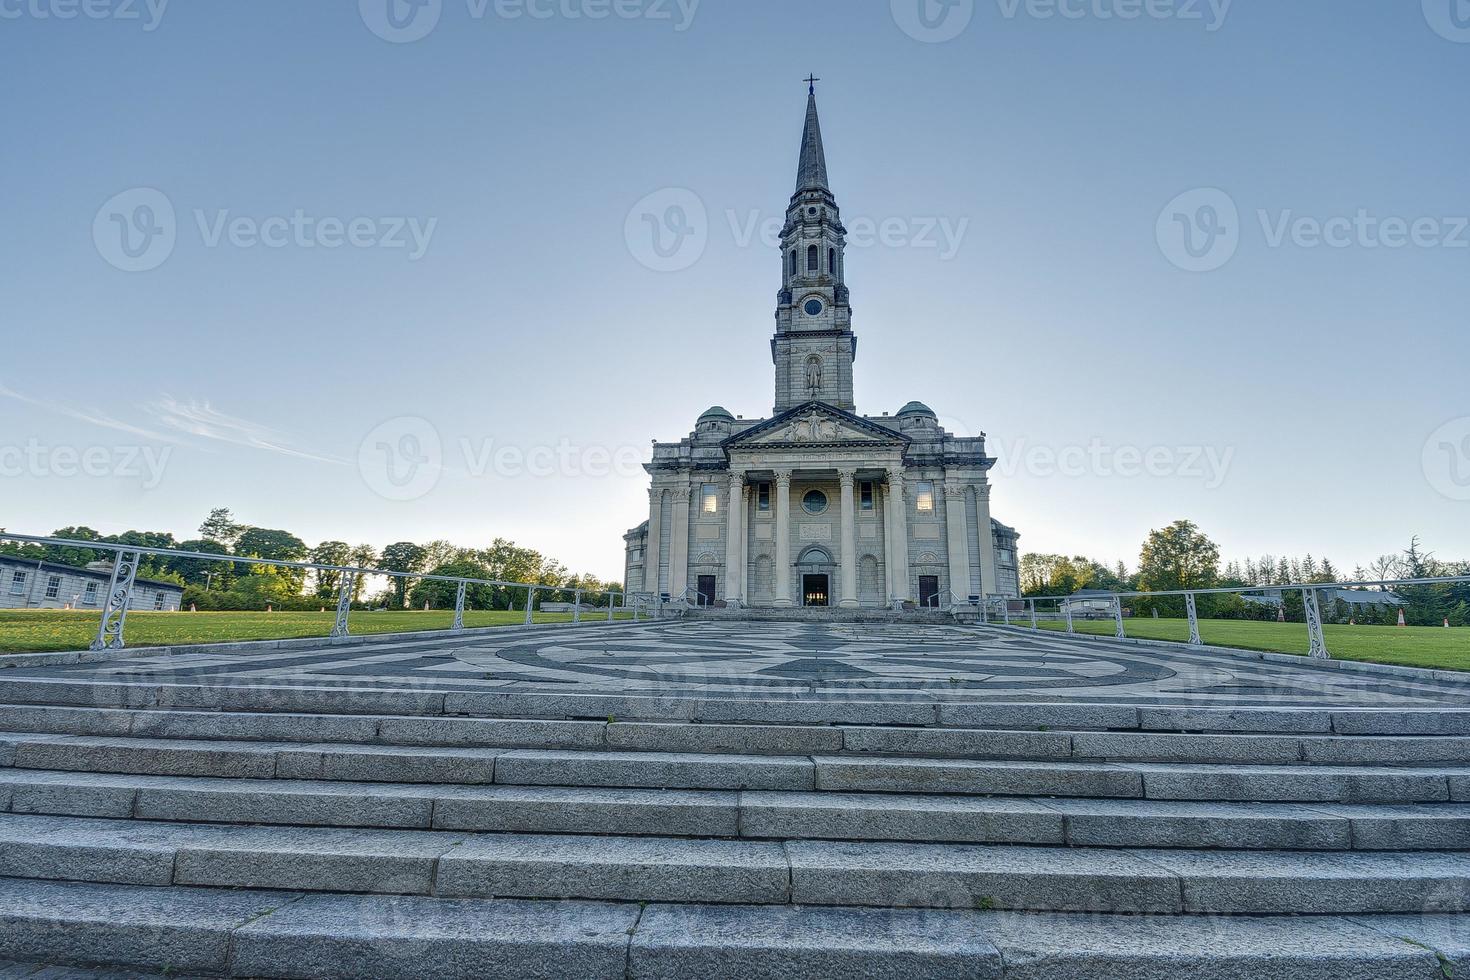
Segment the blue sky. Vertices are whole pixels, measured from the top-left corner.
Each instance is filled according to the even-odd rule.
[[[711,403],[752,418],[771,410],[770,335],[780,259],[754,228],[781,215],[792,188],[808,72],[816,71],[832,181],[848,225],[872,232],[850,248],[859,410],[876,415],[921,398],[954,430],[991,436],[997,516],[1021,529],[1023,548],[1133,561],[1148,529],[1192,518],[1232,556],[1310,552],[1349,567],[1420,536],[1444,558],[1470,556],[1470,241],[1463,95],[1470,80],[1470,4],[1135,0],[921,0],[819,0],[446,0],[387,19],[386,0],[196,4],[95,0],[88,17],[66,0],[0,0],[5,235],[1,236],[0,526],[43,533],[63,524],[172,530],[185,537],[214,505],[317,542],[513,538],[597,575],[621,574],[621,533],[647,516],[640,460],[653,439],[678,439]],[[696,235],[659,270],[638,230],[677,202]]]

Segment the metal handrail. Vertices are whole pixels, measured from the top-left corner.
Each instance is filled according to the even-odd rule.
[[[1179,590],[1114,592],[1101,590],[1086,594],[1028,597],[1032,630],[1039,630],[1035,608],[1036,599],[1051,599],[1057,602],[1066,618],[1066,633],[1078,635],[1074,625],[1071,605],[1078,602],[1110,602],[1115,622],[1115,639],[1126,639],[1123,621],[1122,600],[1132,598],[1184,597],[1189,628],[1189,646],[1203,646],[1196,598],[1201,595],[1272,593],[1301,592],[1309,639],[1309,656],[1315,659],[1331,659],[1326,640],[1318,594],[1322,590],[1369,591],[1373,586],[1389,590],[1398,587],[1470,583],[1470,575],[1362,581],[1204,588]],[[986,600],[996,596],[987,594]]]
[[[108,590],[108,596],[96,637],[90,646],[92,650],[119,649],[124,647],[124,626],[141,557],[147,555],[310,571],[325,571],[341,573],[335,622],[330,639],[341,639],[350,635],[348,620],[351,609],[352,584],[357,574],[454,583],[458,585],[452,630],[464,630],[463,616],[467,585],[476,585],[527,590],[525,623],[532,626],[536,592],[542,591],[575,593],[573,624],[581,623],[581,599],[583,595],[608,596],[608,622],[614,621],[618,598],[627,599],[623,590],[602,590],[590,592],[574,587],[406,572],[350,566],[260,558],[101,542],[16,534],[0,530],[0,541],[4,541],[112,552],[116,555]]]

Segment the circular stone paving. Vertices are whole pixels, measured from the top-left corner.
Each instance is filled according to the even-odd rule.
[[[594,623],[534,630],[498,629],[376,637],[366,643],[235,644],[170,651],[125,651],[109,661],[10,668],[0,680],[51,680],[113,684],[484,692],[615,693],[723,698],[751,696],[898,698],[966,700],[1245,705],[1341,705],[1418,706],[1467,703],[1470,687],[1418,673],[1323,669],[1302,657],[1263,661],[1250,653],[1134,644],[1044,632],[936,625],[675,621],[608,626]]]
[[[1162,681],[1177,674],[1171,668],[1118,653],[1085,649],[1047,650],[1043,657],[1026,648],[1025,637],[978,649],[974,631],[939,627],[841,626],[741,622],[737,624],[691,623],[640,632],[565,634],[526,640],[489,651],[461,651],[456,659],[493,671],[508,665],[547,673],[548,678],[635,682],[651,685],[708,685],[714,687],[878,687],[900,689],[982,684],[988,689],[1045,690],[1140,684]]]

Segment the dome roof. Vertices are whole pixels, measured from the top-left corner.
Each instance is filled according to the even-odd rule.
[[[711,421],[735,421],[734,416],[727,410],[720,406],[714,406],[707,410],[700,416],[698,421],[702,422]]]
[[[911,401],[898,411],[898,416],[913,415],[923,415],[937,420],[937,416],[935,412],[926,405],[917,401]]]

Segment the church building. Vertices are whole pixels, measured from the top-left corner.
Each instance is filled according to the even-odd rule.
[[[658,595],[711,605],[754,607],[833,606],[843,608],[947,607],[984,595],[1018,596],[1017,532],[992,519],[989,471],[997,460],[986,454],[984,437],[957,437],[943,430],[933,410],[916,401],[877,417],[857,412],[852,374],[857,347],[844,264],[846,233],[829,181],[814,88],[810,89],[796,185],[781,235],[781,279],[771,351],[775,369],[775,411],[770,419],[738,419],[722,407],[709,408],[681,442],[654,444],[648,521],[626,534],[625,586],[630,594]]]

